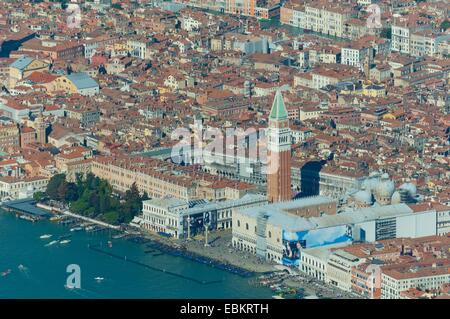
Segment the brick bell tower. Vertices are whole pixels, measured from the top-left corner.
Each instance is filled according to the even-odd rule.
[[[291,132],[290,132],[288,115],[281,92],[277,90],[269,117],[268,142],[267,191],[269,202],[287,201],[292,199],[291,182]]]

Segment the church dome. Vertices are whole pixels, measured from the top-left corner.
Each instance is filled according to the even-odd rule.
[[[372,194],[366,190],[359,190],[361,191],[356,192],[353,196],[355,200],[356,201],[363,204],[368,204],[368,205],[372,204]]]
[[[381,197],[392,197],[393,194],[395,190],[395,186],[393,181],[390,180],[388,175],[387,174],[383,174],[381,178],[381,182],[380,180],[375,188],[376,194]]]
[[[405,183],[400,186],[400,189],[403,189],[409,192],[410,195],[414,197],[417,193],[417,189],[415,185],[411,183]]]
[[[374,191],[379,182],[379,177],[375,175],[373,175],[367,179],[364,180],[362,184],[362,188],[366,189],[367,191],[372,192]]]
[[[376,186],[374,190],[374,194],[377,202],[381,204],[381,205],[385,205],[390,204],[395,188],[394,182],[390,180],[388,175],[386,173],[381,176],[381,179]]]
[[[391,200],[391,204],[400,204],[401,202],[401,196],[399,192],[397,191],[396,190],[392,196]]]
[[[373,172],[370,172],[369,177],[373,178],[374,177],[379,177],[379,173],[375,171],[371,171]]]

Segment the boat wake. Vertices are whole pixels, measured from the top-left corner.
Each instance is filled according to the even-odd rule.
[[[17,267],[21,274],[23,274],[26,278],[31,279],[30,274],[29,268],[23,265],[23,264],[19,264],[21,265],[17,265],[19,266]]]
[[[27,272],[28,270],[28,268],[21,264],[18,266],[18,269],[23,272]]]
[[[98,294],[93,291],[87,289],[79,288],[75,288],[69,287],[65,285],[66,290],[74,293],[75,294],[84,298],[91,298]]]

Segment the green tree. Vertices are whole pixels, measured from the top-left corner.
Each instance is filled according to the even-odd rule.
[[[93,174],[92,173],[88,173],[86,176],[84,183],[84,187],[88,189],[93,190],[96,188],[97,184],[97,177]]]
[[[104,213],[110,210],[110,197],[107,195],[103,193],[99,193],[99,213]]]
[[[80,199],[72,203],[71,204],[70,209],[73,213],[83,215],[85,215],[87,210],[89,207],[89,203],[80,198]]]
[[[59,200],[64,201],[65,201],[66,196],[68,188],[68,185],[66,181],[65,180],[60,183],[60,184],[57,191],[58,192],[58,196]]]
[[[89,202],[89,206],[93,209],[93,213],[96,215],[98,215],[100,213],[99,206],[99,195],[95,192],[90,192]]]
[[[63,10],[67,9],[68,5],[68,1],[70,0],[59,0],[60,4],[61,2],[61,7]]]
[[[380,35],[382,38],[391,39],[392,35],[392,31],[391,27],[387,28],[383,28],[380,34]]]
[[[145,190],[141,198],[141,201],[149,200],[150,198],[148,195],[148,194]]]
[[[134,202],[134,201],[138,201],[141,199],[139,191],[135,182],[134,182],[130,188],[130,189],[126,191],[125,196],[125,201]]]
[[[77,190],[77,193],[78,197],[81,197],[83,193],[85,185],[84,184],[83,178],[83,174],[79,173],[76,173],[75,182]]]
[[[121,10],[123,9],[120,3],[115,3],[111,5],[111,9],[112,8],[116,9]]]
[[[121,223],[129,223],[142,209],[142,201],[150,198],[145,191],[141,196],[135,182],[126,192],[120,201],[118,196],[113,196],[113,189],[108,181],[101,179],[90,173],[83,178],[82,174],[77,174],[74,182],[67,182],[65,174],[59,174],[52,177],[48,184],[46,193],[52,199],[64,201],[70,203],[71,212],[93,218],[97,218],[114,224]],[[41,198],[42,194],[36,194],[36,198]]]
[[[440,29],[444,30],[445,31],[450,28],[450,21],[448,20],[443,21],[440,25]]]
[[[72,183],[66,183],[66,189],[65,196],[64,198],[66,202],[72,202],[77,200],[79,196],[78,193],[78,189],[76,184],[71,182]]]
[[[37,202],[39,202],[43,200],[46,196],[45,192],[38,191],[33,194],[33,199]]]
[[[65,183],[65,178],[66,178],[65,174],[57,174],[50,178],[50,179],[47,185],[46,193],[49,197],[50,199],[57,200],[61,200],[60,194],[60,190],[61,185]]]
[[[116,211],[110,211],[104,214],[103,213],[102,219],[106,222],[112,224],[117,224],[119,220],[119,213]]]
[[[138,189],[136,183],[133,183],[130,189],[126,191],[124,198],[124,202],[122,205],[122,209],[120,210],[121,214],[119,220],[120,222],[125,223],[129,222],[140,212],[142,203],[141,197]]]

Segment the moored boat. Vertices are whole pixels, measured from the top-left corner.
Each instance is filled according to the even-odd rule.
[[[62,220],[63,218],[64,217],[57,215],[59,216],[54,216],[49,219],[50,221],[57,222]]]
[[[38,220],[39,219],[31,216],[25,215],[19,215],[19,218],[25,220],[29,221],[34,222]]]
[[[85,229],[86,232],[93,232],[97,230],[97,226],[95,225],[89,225],[91,226],[87,226]]]

